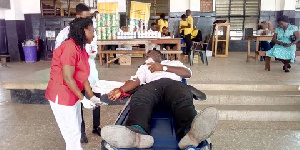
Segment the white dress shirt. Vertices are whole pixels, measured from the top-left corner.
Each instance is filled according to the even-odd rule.
[[[177,81],[181,81],[182,79],[182,78],[174,73],[169,72],[165,71],[158,71],[151,73],[152,72],[148,69],[148,65],[144,64],[146,65],[141,65],[138,69],[136,73],[136,75],[131,77],[131,80],[134,80],[134,78],[138,78],[140,81],[141,86],[143,84],[149,83],[153,81],[158,80],[162,78],[168,78]],[[184,64],[179,61],[173,60],[174,61],[167,60],[165,60],[160,63],[163,65],[168,66],[181,67],[186,68],[192,73],[190,69],[185,66]]]

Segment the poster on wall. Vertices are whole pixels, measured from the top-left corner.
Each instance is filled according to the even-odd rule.
[[[99,12],[96,17],[97,33],[97,39],[100,40],[107,40],[116,39],[116,35],[119,28],[120,17],[118,11],[118,3],[116,2],[114,3],[98,3],[98,12]]]
[[[139,30],[146,30],[148,27],[148,23],[150,16],[150,9],[151,3],[145,3],[133,1],[131,1],[130,16],[129,25],[130,31]]]

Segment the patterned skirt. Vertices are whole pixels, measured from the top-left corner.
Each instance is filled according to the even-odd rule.
[[[273,57],[285,60],[290,60],[292,64],[294,61],[295,57],[296,45],[291,45],[290,47],[286,47],[276,44],[273,48],[266,52],[266,56]]]

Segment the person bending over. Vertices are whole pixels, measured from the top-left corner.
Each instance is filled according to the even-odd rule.
[[[173,115],[175,122],[177,136],[181,138],[181,140],[178,145],[181,150],[191,145],[197,146],[201,141],[205,140],[211,136],[215,130],[218,119],[218,113],[216,109],[211,107],[204,109],[198,115],[193,104],[193,96],[186,84],[181,82],[182,78],[190,78],[192,73],[190,69],[185,66],[179,61],[162,60],[162,56],[160,52],[155,50],[150,50],[146,55],[146,64],[140,66],[135,75],[121,87],[113,90],[108,95],[109,99],[114,101],[119,98],[122,93],[130,91],[138,87],[137,91],[132,95],[130,103],[130,109],[126,126],[114,125],[105,126],[102,130],[101,133],[103,139],[110,144],[118,148],[148,148],[152,146],[154,142],[153,136],[149,135],[150,131],[150,121],[154,106],[162,106],[162,107],[170,110]]]

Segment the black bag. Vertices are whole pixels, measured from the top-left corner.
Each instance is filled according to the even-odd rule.
[[[296,41],[296,36],[295,35],[291,35],[290,38],[291,43],[292,42]]]

